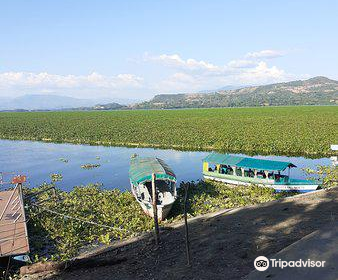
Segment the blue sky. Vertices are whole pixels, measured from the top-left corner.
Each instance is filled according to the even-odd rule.
[[[213,89],[229,85],[252,85],[299,79],[320,75],[338,80],[338,21],[337,17],[338,1],[246,1],[242,0],[222,1],[145,1],[102,1],[59,0],[49,1],[12,1],[0,2],[0,96],[15,96],[31,93],[56,94],[87,98],[116,97],[144,99],[159,93],[191,92],[207,89]]]

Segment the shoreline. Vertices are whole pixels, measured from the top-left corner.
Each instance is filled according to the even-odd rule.
[[[26,214],[30,220],[28,227],[32,254],[38,256],[38,259],[55,259],[66,260],[75,256],[85,248],[94,247],[100,244],[107,244],[118,239],[123,239],[151,231],[153,227],[153,219],[145,215],[130,191],[122,192],[118,190],[105,190],[96,185],[91,185],[80,187],[75,187],[72,191],[68,192],[57,190],[54,200],[47,193],[40,196],[37,201],[32,204],[27,200],[28,209]],[[190,202],[187,211],[189,217],[195,217],[222,209],[237,208],[242,206],[253,205],[276,200],[281,197],[291,195],[293,193],[275,193],[272,189],[254,186],[250,187],[232,186],[214,182],[200,182],[191,184],[189,195]],[[163,227],[169,227],[182,219],[183,212],[182,203],[184,196],[184,190],[179,188],[177,198],[171,212],[165,221],[159,224]],[[49,187],[49,185],[38,188],[24,190],[28,196]],[[41,207],[35,205],[46,199],[50,200]]]
[[[152,258],[158,258],[160,268],[154,270],[154,274],[166,272],[173,279],[179,279],[183,274],[194,275],[199,271],[202,280],[225,269],[231,275],[230,279],[239,279],[252,271],[251,265],[246,267],[242,262],[249,263],[256,257],[256,254],[269,255],[276,253],[315,230],[320,229],[321,225],[330,224],[330,216],[323,217],[320,221],[305,218],[312,215],[319,216],[321,212],[326,211],[334,212],[337,206],[338,190],[335,186],[327,189],[319,190],[311,193],[301,194],[258,204],[221,210],[187,219],[192,236],[191,236],[193,264],[191,268],[185,267],[184,262],[183,241],[179,241],[183,232],[183,221],[161,227],[162,242],[159,249],[154,251],[152,232],[144,233],[135,237],[115,242],[107,246],[98,248],[78,255],[75,260],[99,261],[105,258],[126,259],[122,262],[105,266],[80,268],[74,267],[66,271],[50,271],[46,273],[60,280],[67,275],[71,279],[80,275],[85,279],[89,279],[93,273],[98,273],[104,278],[105,273],[110,269],[119,271],[115,279],[131,279],[137,274],[143,279],[140,266],[146,269],[153,262]],[[255,223],[266,232],[258,234],[254,242],[261,245],[255,249],[244,241],[246,237],[242,235],[245,231],[255,232]],[[172,266],[168,267],[169,263],[162,261],[160,256],[166,251],[168,255],[165,259],[177,259]],[[231,264],[235,265],[230,271],[228,266],[224,267],[223,256],[228,259],[232,255],[236,256],[236,261],[230,258],[226,264]],[[284,241],[275,243],[272,238],[265,239],[273,233]],[[293,226],[303,230],[292,230],[293,234],[289,237],[282,232],[290,230]],[[233,248],[237,242],[228,238],[242,240],[240,245],[235,252]],[[218,251],[218,244],[229,244],[230,248],[222,246],[223,250]],[[213,259],[212,267],[202,259]],[[130,262],[137,262],[137,267],[130,269]],[[145,247],[150,247],[151,254],[146,254]],[[176,246],[180,248],[173,251],[168,249]],[[198,263],[204,263],[200,271]],[[207,248],[204,239],[209,239]],[[212,257],[217,251],[218,258]],[[233,253],[226,257],[229,250]],[[264,216],[254,215],[260,212]],[[298,227],[295,223],[293,219],[297,219]],[[198,250],[202,246],[206,251]],[[313,209],[308,213],[307,207]],[[269,209],[276,209],[273,211],[265,211]],[[266,244],[272,248],[266,249]],[[201,230],[200,235],[195,234]],[[247,238],[253,238],[249,234]],[[240,269],[239,275],[236,269]],[[223,237],[219,240],[218,235]]]

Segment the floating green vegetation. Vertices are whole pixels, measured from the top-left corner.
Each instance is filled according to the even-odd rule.
[[[196,183],[184,183],[189,185],[189,203],[188,214],[192,216],[213,212],[225,208],[232,208],[262,203],[273,200],[292,195],[292,193],[275,193],[273,189],[269,188],[254,186],[237,186],[227,185],[223,183],[208,180],[204,181],[200,181]],[[172,213],[173,216],[181,215],[183,212],[184,182],[178,190],[178,198],[174,206]]]
[[[54,182],[60,181],[64,178],[63,177],[61,174],[54,173],[56,174],[52,174],[50,175],[52,182]]]
[[[321,187],[323,188],[336,187],[338,186],[338,167],[336,166],[319,166],[318,165],[317,170],[309,169],[311,168],[304,169],[307,173],[308,174],[316,177],[308,178],[313,180],[318,179],[321,183]]]
[[[58,199],[48,200],[48,195],[43,193],[34,203],[28,202],[29,231],[32,256],[37,255],[37,259],[67,259],[76,255],[83,246],[91,245],[106,244],[115,239],[124,238],[153,229],[153,219],[144,214],[130,191],[122,192],[116,189],[112,190],[105,190],[96,184],[83,187],[76,187],[70,192],[57,191]],[[259,187],[234,187],[211,181],[207,182],[190,183],[188,216],[194,216],[224,208],[229,208],[254,204],[273,200],[279,198],[280,194],[275,195],[271,189]],[[171,213],[171,218],[163,223],[168,223],[179,220],[183,213],[183,200],[184,192],[183,188],[178,188],[178,197]],[[31,194],[49,186],[45,185],[39,188],[26,190],[26,194]],[[40,201],[47,201],[42,206],[34,207]]]
[[[298,107],[241,108],[201,109],[177,110],[157,110],[86,112],[48,112],[0,113],[0,138],[11,139],[19,139],[104,145],[170,148],[192,150],[214,150],[232,152],[243,152],[249,154],[259,153],[264,154],[297,155],[321,156],[330,154],[330,144],[335,143],[338,138],[338,130],[336,129],[338,121],[337,106],[308,106]]]
[[[89,244],[93,245],[103,243],[108,243],[113,239],[119,239],[134,235],[135,233],[142,232],[152,229],[153,225],[152,219],[144,215],[140,207],[130,192],[121,192],[117,189],[111,190],[102,190],[99,185],[89,185],[84,187],[75,187],[72,191],[68,192],[57,190],[57,198],[52,199],[49,193],[42,193],[37,198],[32,201],[27,201],[28,207],[27,214],[29,218],[28,227],[30,239],[31,252],[32,256],[37,255],[36,260],[45,258],[50,259],[66,259],[75,256],[78,252],[80,248]],[[49,187],[49,185],[45,185],[38,188],[24,190],[27,196]],[[45,201],[43,204],[39,205],[39,201]]]
[[[61,162],[68,163],[69,160],[64,158],[62,158],[59,159]]]
[[[80,166],[82,167],[80,168],[86,169],[90,169],[97,168],[101,166],[100,164],[85,164]]]

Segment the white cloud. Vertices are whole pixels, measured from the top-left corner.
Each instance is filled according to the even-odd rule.
[[[245,55],[245,57],[249,58],[260,59],[269,59],[284,56],[285,54],[285,52],[284,51],[276,50],[262,50],[260,51],[254,52],[250,52]]]
[[[290,80],[296,78],[296,76],[286,72],[276,66],[269,66],[265,61],[254,59],[243,59],[233,60],[225,65],[215,65],[205,61],[201,61],[194,59],[182,59],[179,55],[175,54],[173,55],[163,54],[158,56],[147,56],[154,60],[159,61],[166,67],[180,68],[181,72],[176,72],[172,74],[156,84],[154,87],[155,90],[161,92],[175,92],[179,91],[192,92],[205,89],[216,89],[223,86],[230,85],[255,85],[279,82]],[[273,55],[270,53],[265,53],[265,55]]]
[[[284,70],[280,69],[275,66],[269,67],[266,62],[261,61],[255,68],[245,70],[240,73],[236,75],[232,75],[230,78],[235,84],[239,84],[254,85],[261,84],[278,82],[285,81],[289,79],[292,79],[293,75],[291,74],[287,74]]]
[[[178,54],[165,54],[155,55],[145,54],[142,59],[143,63],[156,62],[155,71],[152,64],[151,71],[147,71],[146,65],[143,65],[142,72],[146,79],[135,75],[126,73],[112,76],[103,75],[96,72],[86,75],[62,75],[52,74],[44,72],[40,73],[24,72],[10,72],[0,73],[0,96],[15,95],[21,95],[29,93],[49,93],[89,98],[101,96],[107,97],[118,96],[138,98],[149,97],[156,93],[167,92],[194,92],[207,89],[216,89],[224,86],[231,85],[239,86],[246,85],[255,85],[273,83],[306,77],[303,75],[293,75],[274,65],[269,65],[264,58],[270,58],[282,55],[282,51],[268,50],[257,52],[252,52],[247,54],[241,58],[232,60],[226,63],[217,65],[208,61],[191,58],[187,59],[183,58]]]
[[[228,66],[231,68],[249,68],[257,66],[257,62],[256,61],[240,59],[241,60],[233,60],[228,63]]]
[[[147,61],[155,61],[166,67],[177,69],[194,75],[217,76],[227,76],[232,75],[236,73],[240,73],[244,71],[248,71],[255,68],[259,66],[262,61],[256,58],[263,57],[270,57],[278,55],[277,51],[269,50],[259,52],[247,54],[244,58],[233,60],[224,65],[216,65],[207,61],[199,60],[191,58],[187,59],[183,59],[180,55],[176,54],[164,54],[153,56],[145,53],[144,60]],[[252,59],[247,59],[249,55]]]
[[[95,88],[111,88],[115,89],[120,88],[141,87],[143,82],[143,78],[130,74],[121,74],[114,76],[105,76],[94,72],[86,76],[84,75],[59,75],[46,73],[18,72],[7,72],[3,73],[0,73],[0,88],[16,88],[20,87],[28,89],[35,89],[47,92],[62,88],[69,89],[86,87]]]
[[[40,73],[26,72],[6,72],[4,73],[0,73],[0,96],[10,96],[14,97],[31,93],[36,94],[51,94],[64,95],[81,98],[94,98],[105,97],[110,98],[119,97],[123,94],[127,94],[130,98],[143,98],[139,95],[146,91],[143,78],[132,74],[120,74],[112,76],[107,76],[94,72],[88,75],[62,75],[52,74],[44,72]]]
[[[190,58],[185,60],[183,59],[177,54],[167,55],[169,54],[163,54],[156,56],[150,56],[149,54],[145,54],[144,59],[146,61],[156,61],[168,66],[179,68],[187,70],[196,71],[200,70],[205,71],[212,71],[216,72],[218,71],[222,71],[222,68],[211,63],[200,60],[200,61]]]

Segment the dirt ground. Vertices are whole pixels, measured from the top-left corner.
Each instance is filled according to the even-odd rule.
[[[192,266],[188,267],[186,263],[184,227],[178,225],[163,229],[161,233],[161,245],[157,250],[151,234],[127,245],[115,248],[88,259],[90,264],[93,259],[93,267],[83,268],[76,267],[47,278],[52,280],[67,279],[122,279],[126,280],[143,279],[242,279],[254,269],[252,260],[261,255],[268,257],[321,227],[337,224],[338,218],[338,187],[329,190],[298,196],[254,206],[245,207],[238,209],[205,215],[189,221],[189,228],[191,247]],[[111,262],[102,266],[96,266],[94,259],[110,259]]]

